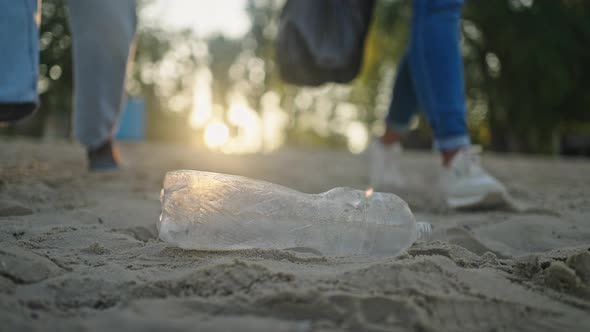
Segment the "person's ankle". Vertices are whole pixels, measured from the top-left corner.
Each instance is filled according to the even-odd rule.
[[[88,164],[90,171],[110,170],[119,168],[120,159],[118,150],[111,139],[108,139],[107,141],[95,148],[88,148],[87,153],[89,165]]]
[[[402,136],[399,133],[392,129],[388,127],[385,132],[379,139],[380,142],[385,146],[390,146],[401,141]]]
[[[442,163],[443,167],[447,168],[451,165],[450,164],[454,158],[460,150],[461,149],[453,149],[455,150],[451,150],[441,151]]]
[[[446,168],[450,167],[451,164],[459,152],[465,149],[470,147],[468,146],[462,146],[453,149],[447,150],[442,150],[440,151],[441,155],[442,166]]]
[[[19,121],[27,117],[32,114],[36,111],[38,107],[36,103],[32,102],[18,103],[6,103],[0,102],[0,123],[14,123]]]

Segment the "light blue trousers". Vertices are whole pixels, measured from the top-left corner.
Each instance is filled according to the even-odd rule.
[[[113,136],[123,106],[125,76],[135,34],[137,20],[135,0],[69,0],[69,5],[74,57],[74,135],[81,143],[89,148],[97,147]],[[38,30],[34,17],[37,10],[37,0],[0,0],[0,103],[37,102],[38,52]]]

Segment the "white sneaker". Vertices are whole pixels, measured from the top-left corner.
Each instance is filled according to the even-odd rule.
[[[484,170],[480,163],[480,158],[481,148],[478,146],[472,146],[461,150],[456,154],[448,167],[444,167],[440,179],[440,184],[447,203],[452,208],[482,208],[498,206],[504,204],[507,200],[507,191],[503,184]]]
[[[399,163],[403,150],[400,143],[395,143],[389,146],[384,145],[378,140],[374,140],[370,147],[370,182],[373,187],[377,189],[386,189],[392,187],[400,187],[404,186],[405,182],[401,172]]]

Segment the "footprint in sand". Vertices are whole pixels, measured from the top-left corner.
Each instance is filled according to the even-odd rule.
[[[0,248],[0,274],[17,284],[26,284],[35,283],[60,274],[61,270],[58,266],[48,259],[32,252],[16,246],[7,245]]]
[[[491,252],[495,254],[498,258],[507,258],[507,257],[498,252],[493,250],[485,245],[471,232],[464,228],[460,227],[454,227],[446,230],[446,241],[452,244],[460,246],[480,256],[487,252]]]
[[[33,210],[29,209],[16,201],[10,200],[3,199],[5,200],[0,200],[0,217],[8,217],[21,216],[25,216],[33,214]]]

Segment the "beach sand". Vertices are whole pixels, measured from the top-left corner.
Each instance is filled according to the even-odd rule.
[[[436,157],[429,153],[410,153],[402,166],[410,172],[411,189],[396,192],[408,201],[419,221],[428,221],[436,227],[435,241],[417,244],[398,257],[375,259],[325,257],[312,253],[283,250],[252,250],[221,252],[187,251],[171,247],[157,239],[155,224],[160,212],[159,193],[166,170],[195,169],[242,175],[273,182],[314,194],[340,185],[366,189],[367,158],[337,151],[287,149],[268,155],[244,156],[224,156],[186,147],[149,144],[128,144],[121,147],[128,167],[121,172],[93,174],[86,172],[83,149],[66,142],[40,143],[26,140],[0,141],[0,331],[332,331],[590,331],[590,161],[486,155],[484,161],[491,171],[506,183],[520,208],[485,212],[456,212],[446,209],[436,194]]]

